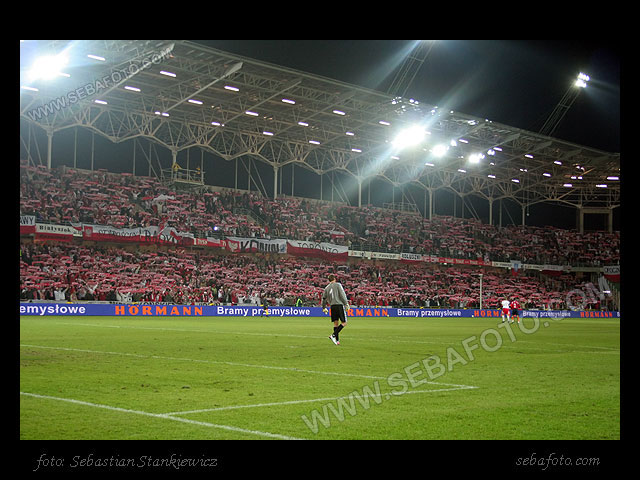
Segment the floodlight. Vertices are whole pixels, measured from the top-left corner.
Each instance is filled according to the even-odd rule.
[[[414,126],[406,129],[400,132],[395,138],[392,143],[399,148],[403,148],[415,145],[421,142],[425,135],[425,132],[423,128],[418,126]]]
[[[445,145],[441,144],[437,144],[439,145],[434,146],[432,150],[432,154],[437,157],[441,157],[445,155],[449,147]]]
[[[574,84],[574,86],[581,88],[586,88],[587,84],[588,83],[590,79],[589,75],[583,74],[585,73],[580,72]]]
[[[471,154],[468,158],[471,163],[479,163],[482,158],[483,160],[484,156],[485,155],[478,153],[473,153],[475,154]]]
[[[33,64],[29,72],[29,77],[31,81],[38,79],[50,80],[61,74],[61,70],[68,64],[68,56],[63,52],[63,53],[56,55],[48,55],[37,58]]]

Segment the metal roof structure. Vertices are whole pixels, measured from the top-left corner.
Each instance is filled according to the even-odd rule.
[[[274,185],[278,169],[293,163],[320,174],[338,170],[351,175],[358,184],[377,176],[396,186],[414,184],[430,192],[445,188],[461,196],[475,195],[491,201],[507,197],[523,206],[543,202],[558,202],[581,208],[613,209],[620,205],[620,173],[620,154],[599,150],[430,105],[214,49],[189,41],[132,40],[58,41],[23,41],[21,45],[20,118],[45,130],[50,139],[61,129],[85,127],[117,143],[144,136],[176,153],[196,146],[229,161],[247,156],[274,167]],[[70,60],[53,81],[31,79],[28,72],[37,56],[58,55],[63,52]],[[424,142],[411,148],[397,149],[392,141],[401,130],[418,123],[425,133]],[[434,156],[433,146],[442,144],[441,157]]]

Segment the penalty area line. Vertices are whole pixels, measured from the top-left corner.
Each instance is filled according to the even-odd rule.
[[[425,390],[417,390],[396,394],[387,392],[387,393],[363,395],[354,395],[353,393],[337,397],[332,397],[298,400],[265,403],[244,405],[237,405],[185,411],[171,412],[164,414],[169,416],[212,412],[219,411],[240,409],[290,405],[318,402],[325,402],[338,400],[342,398],[347,398],[351,396],[375,398],[380,397],[387,400],[395,396],[400,396],[412,394],[433,393],[460,390],[476,389],[480,387],[472,386],[457,386],[450,388],[444,388]]]
[[[303,440],[299,438],[255,430],[251,430],[233,426],[217,424],[206,422],[198,421],[175,417],[169,414],[157,414],[138,410],[134,410],[82,401],[74,399],[43,395],[26,392],[20,392],[20,395],[41,399],[60,401],[69,403],[125,413],[169,420],[188,424],[201,426],[254,435],[270,438],[288,440]]]

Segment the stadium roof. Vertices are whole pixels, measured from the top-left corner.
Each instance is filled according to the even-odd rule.
[[[320,174],[338,170],[350,174],[358,184],[372,177],[381,177],[396,186],[411,183],[431,191],[446,188],[462,196],[470,194],[489,199],[510,198],[524,206],[542,202],[559,202],[581,207],[612,208],[620,206],[620,154],[599,150],[457,112],[241,56],[188,41],[119,40],[115,41],[39,41],[21,42],[20,118],[43,128],[50,136],[66,128],[85,127],[117,143],[140,137],[148,138],[174,152],[198,146],[228,161],[248,156],[277,168],[294,163]],[[53,79],[33,78],[33,62],[44,55],[67,56]],[[419,144],[402,149],[394,141],[399,133],[417,125],[424,137]]]

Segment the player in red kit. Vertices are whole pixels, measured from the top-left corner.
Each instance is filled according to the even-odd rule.
[[[521,307],[518,301],[517,300],[513,300],[510,304],[511,312],[511,319],[517,318],[517,322],[520,323],[519,310],[520,312]]]

